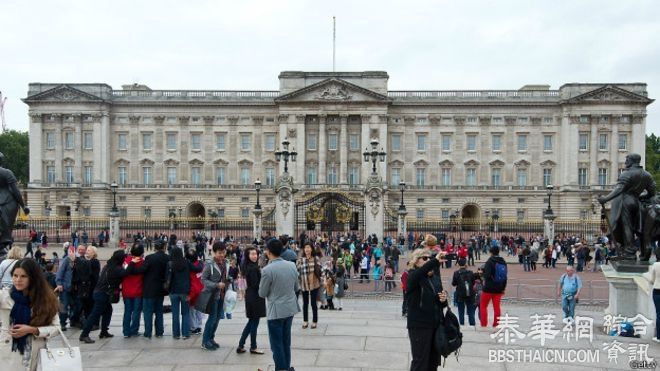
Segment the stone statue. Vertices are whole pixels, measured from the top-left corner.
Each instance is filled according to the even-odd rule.
[[[656,247],[656,243],[660,241],[660,199],[657,195],[654,200],[646,208],[643,214],[643,226],[641,243],[640,260],[643,261],[648,261],[652,253],[660,254],[660,248]]]
[[[635,153],[627,155],[625,163],[626,168],[619,177],[613,191],[606,196],[599,196],[598,201],[602,205],[612,200],[609,226],[612,238],[620,245],[617,249],[618,260],[627,261],[636,261],[637,248],[634,243],[635,236],[642,237],[643,217],[645,206],[655,195],[656,184],[651,174],[644,170],[640,164],[641,156]]]
[[[2,167],[5,157],[0,151],[0,255],[5,255],[7,247],[13,243],[12,234],[12,230],[16,221],[16,217],[20,207],[23,209],[25,214],[29,214],[29,210],[25,205],[21,194],[17,184],[17,180],[12,171]]]

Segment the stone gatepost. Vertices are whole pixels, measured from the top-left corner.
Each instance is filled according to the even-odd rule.
[[[555,228],[554,221],[556,218],[555,214],[545,212],[544,217],[544,234],[547,239],[548,239],[550,245],[551,243],[552,245],[555,234]]]
[[[404,209],[399,208],[398,212],[397,235],[397,240],[402,234],[405,238],[407,235],[407,221],[406,219],[407,211]]]
[[[275,209],[275,214],[276,232],[278,236],[287,235],[294,236],[295,207],[294,202],[293,195],[295,192],[293,185],[293,178],[286,172],[281,175],[276,184],[276,188],[275,189],[277,197]]]
[[[380,178],[376,173],[372,173],[368,179],[365,194],[366,215],[365,216],[365,231],[367,236],[375,233],[379,240],[382,240],[384,228],[384,203],[383,199],[384,191],[382,182]]]
[[[117,248],[120,237],[119,218],[119,211],[111,211],[109,214],[109,237],[108,246],[111,248]]]
[[[260,207],[259,209],[255,208],[253,211],[254,216],[253,223],[253,235],[255,239],[259,240],[262,236],[263,224],[262,215],[263,217],[263,211]]]

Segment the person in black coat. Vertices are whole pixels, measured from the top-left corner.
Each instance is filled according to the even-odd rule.
[[[155,315],[156,337],[162,337],[164,332],[163,309],[164,296],[168,294],[164,289],[164,284],[166,280],[167,266],[170,259],[168,255],[164,252],[165,246],[165,242],[159,241],[155,244],[156,252],[146,257],[143,263],[140,267],[134,266],[141,258],[135,257],[127,269],[128,274],[143,274],[143,309],[145,330],[144,331],[144,337],[151,339]]]
[[[125,259],[125,252],[122,250],[116,250],[103,269],[93,292],[94,305],[91,314],[86,320],[79,339],[83,343],[90,344],[96,342],[88,336],[94,325],[98,323],[100,317],[102,319],[100,338],[111,338],[114,336],[108,332],[113,310],[111,296],[118,290],[123,278],[126,276],[126,271],[123,267],[123,263]]]
[[[241,270],[246,282],[247,287],[245,294],[246,315],[248,322],[245,327],[240,338],[237,353],[246,353],[244,346],[249,334],[251,339],[250,353],[255,354],[265,354],[262,350],[257,349],[256,339],[258,326],[261,318],[266,316],[266,306],[265,299],[260,297],[258,293],[259,289],[259,285],[261,278],[261,272],[258,264],[259,258],[258,250],[254,247],[248,247],[245,251],[246,260]]]
[[[202,271],[203,265],[195,265],[184,257],[182,249],[177,248],[172,250],[170,265],[169,290],[169,294],[171,303],[173,324],[173,337],[178,340],[181,336],[187,340],[190,336],[190,308],[189,297],[191,284],[190,279],[190,271],[197,273]]]
[[[413,252],[409,263],[411,268],[408,275],[407,288],[408,309],[407,326],[411,347],[412,360],[410,371],[416,371],[437,370],[438,362],[438,355],[433,345],[436,330],[444,316],[443,308],[447,306],[447,292],[443,290],[439,272],[440,263],[444,261],[442,252],[433,257],[428,250],[418,249]]]

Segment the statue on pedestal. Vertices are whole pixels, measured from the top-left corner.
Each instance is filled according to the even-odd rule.
[[[605,196],[599,196],[598,201],[602,205],[612,200],[609,222],[610,232],[613,240],[620,245],[616,249],[618,257],[616,260],[635,263],[637,259],[637,253],[638,249],[635,245],[635,236],[642,238],[643,225],[645,221],[646,209],[655,195],[656,189],[656,184],[651,174],[644,170],[640,164],[642,156],[633,153],[627,156],[625,163],[626,168],[621,174],[613,191]],[[642,257],[647,254],[643,251]]]
[[[0,256],[6,255],[6,248],[13,243],[12,234],[12,230],[16,221],[16,217],[20,208],[22,208],[25,214],[29,214],[29,209],[26,207],[18,186],[18,182],[12,171],[2,167],[5,157],[0,151]]]

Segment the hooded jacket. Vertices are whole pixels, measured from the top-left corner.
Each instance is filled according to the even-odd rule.
[[[505,261],[502,257],[493,255],[489,258],[485,264],[483,277],[484,279],[483,292],[487,293],[498,294],[503,293],[506,288],[507,282],[506,278],[503,283],[497,283],[493,280],[495,272],[495,267],[496,263],[507,265]]]

